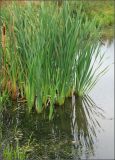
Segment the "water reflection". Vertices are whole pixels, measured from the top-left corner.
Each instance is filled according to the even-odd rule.
[[[73,104],[72,121],[72,128],[73,140],[75,144],[75,147],[80,150],[84,150],[82,151],[85,157],[89,157],[88,154],[91,155],[91,154],[94,155],[94,145],[96,142],[97,135],[96,137],[97,130],[100,130],[101,128],[101,127],[98,121],[100,119],[98,119],[99,117],[104,118],[103,113],[102,115],[103,111],[100,108],[96,106],[96,105],[93,101],[89,96],[85,96],[82,98],[73,98]]]
[[[96,137],[96,133],[100,126],[99,122],[97,120],[99,116],[103,117],[102,110],[98,108],[88,95],[80,98],[73,96],[71,102],[71,98],[67,100],[64,106],[60,107],[56,107],[55,113],[55,117],[53,121],[49,122],[47,114],[36,115],[34,113],[30,115],[25,111],[25,106],[19,105],[17,111],[15,105],[8,108],[11,108],[6,110],[8,111],[3,112],[2,123],[2,129],[0,132],[2,132],[2,140],[5,144],[10,143],[16,143],[15,139],[18,138],[21,145],[25,145],[31,136],[31,140],[35,142],[33,143],[34,149],[30,155],[29,160],[34,159],[61,159],[80,159],[84,157],[87,158],[94,154],[95,150]]]

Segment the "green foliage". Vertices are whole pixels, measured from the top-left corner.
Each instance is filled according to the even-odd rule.
[[[12,144],[11,146],[9,145],[7,145],[3,152],[3,158],[6,160],[13,160],[11,159],[17,160],[15,159],[20,160],[26,160],[26,154],[23,149],[18,147],[17,145],[16,148],[13,148]]]
[[[17,126],[14,130],[13,136],[11,141],[10,142],[6,141],[6,138],[5,141],[1,142],[3,141],[1,139],[0,147],[0,151],[2,151],[1,153],[4,160],[25,160],[29,159],[30,154],[32,154],[33,150],[33,148],[34,140],[31,140],[31,136],[33,135],[30,135],[29,140],[28,138],[27,142],[22,145],[20,145],[20,142],[23,136],[22,132],[19,130],[17,130]]]
[[[50,105],[49,114],[49,119],[51,119],[54,111],[54,103],[61,105],[63,104],[66,97],[74,92],[78,95],[81,96],[89,92],[96,83],[99,77],[104,71],[105,69],[100,71],[100,67],[103,59],[103,54],[101,57],[99,49],[100,49],[99,40],[100,34],[98,24],[95,18],[91,21],[82,10],[83,6],[81,5],[78,7],[76,16],[75,17],[68,2],[64,2],[64,4],[59,9],[55,4],[51,3],[47,3],[41,2],[39,7],[32,4],[28,2],[28,4],[22,7],[14,3],[10,6],[1,9],[3,10],[1,17],[2,23],[6,25],[6,41],[5,59],[6,73],[4,78],[10,82],[10,89],[7,89],[8,85],[5,86],[12,98],[16,100],[17,94],[20,91],[21,96],[26,98],[30,112],[34,106],[38,113]],[[2,58],[3,54],[2,49],[0,54]],[[92,69],[95,68],[95,64],[97,66],[96,71]],[[96,63],[98,58],[98,64]]]

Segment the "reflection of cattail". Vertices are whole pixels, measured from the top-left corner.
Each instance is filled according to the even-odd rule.
[[[5,23],[2,28],[2,48],[5,49],[6,36],[6,28]]]

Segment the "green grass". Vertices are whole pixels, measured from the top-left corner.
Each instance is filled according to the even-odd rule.
[[[49,107],[49,119],[51,119],[54,111],[54,104],[62,105],[64,102],[66,97],[70,96],[74,93],[80,96],[83,96],[88,93],[93,88],[96,83],[98,79],[103,73],[105,69],[100,70],[101,65],[103,61],[103,55],[100,54],[100,44],[99,40],[100,36],[100,28],[99,22],[97,22],[96,18],[91,19],[87,16],[83,10],[83,4],[80,5],[77,11],[77,16],[74,15],[70,5],[66,1],[59,9],[56,4],[52,3],[41,2],[39,6],[36,6],[30,3],[22,7],[14,3],[12,5],[3,7],[1,13],[2,27],[4,23],[6,26],[6,34],[5,38],[6,40],[5,47],[0,47],[1,66],[3,66],[3,70],[1,70],[0,83],[1,83],[2,93],[6,92],[13,100],[17,100],[18,95],[19,93],[21,98],[26,98],[29,110],[35,109],[39,113],[48,107]],[[94,70],[95,66],[97,68]]]

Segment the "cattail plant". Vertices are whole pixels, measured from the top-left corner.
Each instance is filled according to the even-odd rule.
[[[79,6],[76,16],[74,16],[69,3],[64,1],[64,5],[60,7],[54,3],[47,3],[42,2],[39,4],[39,8],[30,2],[22,7],[14,3],[9,7],[4,9],[1,16],[2,20],[6,22],[8,29],[7,52],[6,57],[9,63],[7,71],[8,73],[7,79],[10,80],[11,84],[12,99],[17,99],[17,89],[22,91],[19,92],[24,96],[27,101],[27,104],[30,112],[33,108],[39,113],[49,107],[49,116],[50,120],[54,111],[54,104],[60,105],[64,104],[66,98],[73,95],[73,93],[81,97],[88,93],[93,88],[97,81],[99,77],[103,74],[105,70],[100,71],[100,67],[102,63],[103,55],[100,54],[99,34],[99,28],[97,23],[95,19],[89,20],[87,16],[82,9],[82,5]],[[6,28],[4,24],[2,31],[2,47],[5,51],[5,45]],[[98,64],[96,71],[92,68],[94,67]],[[11,14],[15,16],[13,18]],[[13,29],[11,29],[13,23]],[[99,61],[96,61],[98,57]]]

